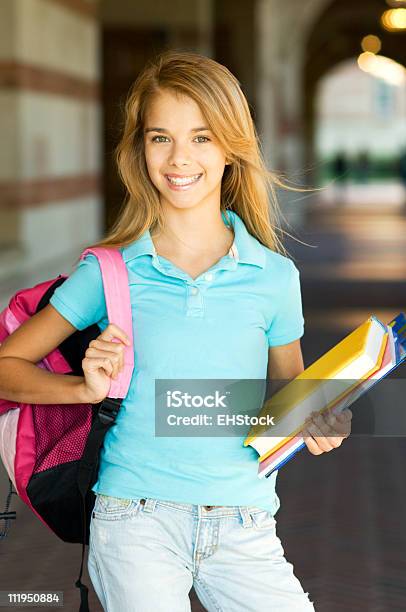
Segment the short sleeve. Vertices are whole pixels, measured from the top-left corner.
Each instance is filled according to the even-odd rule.
[[[302,303],[299,272],[292,261],[288,259],[289,265],[289,269],[286,281],[280,294],[280,299],[277,307],[276,312],[266,333],[269,347],[287,344],[301,337],[304,332],[304,319],[302,309]]]
[[[101,272],[97,258],[91,254],[87,254],[84,259],[80,260],[75,271],[55,290],[49,301],[56,310],[75,327],[79,330],[81,330],[93,324],[101,322],[107,315],[106,305]]]

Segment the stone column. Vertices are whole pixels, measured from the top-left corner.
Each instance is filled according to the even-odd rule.
[[[101,231],[100,152],[100,136],[101,132],[99,90],[100,69],[99,62],[100,43],[98,19],[94,3],[83,0],[2,0],[0,7],[0,127],[2,134],[0,144],[0,242],[7,265],[1,265],[0,278],[14,273],[19,270],[33,270],[40,264],[68,253],[78,256],[83,246],[98,239]]]
[[[269,168],[286,173],[288,179],[299,185],[305,185],[308,177],[305,161],[304,127],[302,122],[304,98],[302,75],[307,33],[325,0],[310,0],[304,3],[300,0],[257,0],[255,8],[256,50],[258,80],[257,85],[258,127],[266,160]],[[302,223],[305,211],[307,194],[303,194],[284,191],[280,195],[283,211],[290,223],[298,225]]]

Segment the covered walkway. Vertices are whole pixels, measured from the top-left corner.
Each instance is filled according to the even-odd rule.
[[[404,476],[406,461],[406,438],[385,438],[357,435],[347,439],[339,450],[316,458],[305,451],[280,471],[278,485],[282,508],[277,516],[279,532],[287,557],[293,564],[306,590],[310,592],[318,610],[325,612],[349,612],[361,609],[371,612],[404,611],[406,604],[406,531],[403,524],[406,511],[406,480]],[[303,241],[318,246],[316,250],[291,241],[288,246],[301,272],[306,329],[302,344],[307,366],[373,312],[387,322],[406,306],[406,218],[401,212],[375,211],[375,213],[336,209],[321,210],[317,208],[309,211],[306,224],[296,235]],[[3,569],[0,588],[17,589],[52,589],[64,591],[65,605],[68,610],[78,609],[78,592],[73,585],[77,576],[80,558],[80,546],[60,543],[17,499],[13,498],[19,519],[7,539],[0,544],[0,561]],[[37,271],[37,278],[16,278],[13,282],[17,288],[68,270],[72,261],[64,261]],[[0,287],[0,302],[4,306],[11,291],[11,283]],[[0,469],[0,501],[5,498],[7,481]],[[91,586],[92,611],[102,610]],[[193,612],[203,611],[192,590]],[[91,585],[85,571],[85,583]],[[405,365],[400,375],[406,376]],[[358,416],[354,408],[354,424]]]

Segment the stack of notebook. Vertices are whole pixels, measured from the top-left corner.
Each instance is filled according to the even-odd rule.
[[[272,396],[263,406],[259,416],[273,416],[274,425],[269,429],[259,426],[252,427],[244,442],[244,446],[251,445],[259,454],[258,477],[268,477],[274,471],[291,459],[305,444],[300,433],[304,426],[306,418],[314,411],[323,412],[330,409],[337,414],[352,403],[406,359],[406,315],[401,313],[386,326],[377,317],[372,316],[293,380]]]

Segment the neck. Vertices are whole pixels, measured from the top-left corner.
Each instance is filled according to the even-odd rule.
[[[193,210],[174,210],[166,211],[164,215],[164,227],[162,231],[151,236],[158,254],[171,254],[175,256],[196,257],[226,252],[231,246],[234,240],[234,233],[232,229],[227,227],[223,221],[220,209],[214,211],[207,209],[199,211]]]

